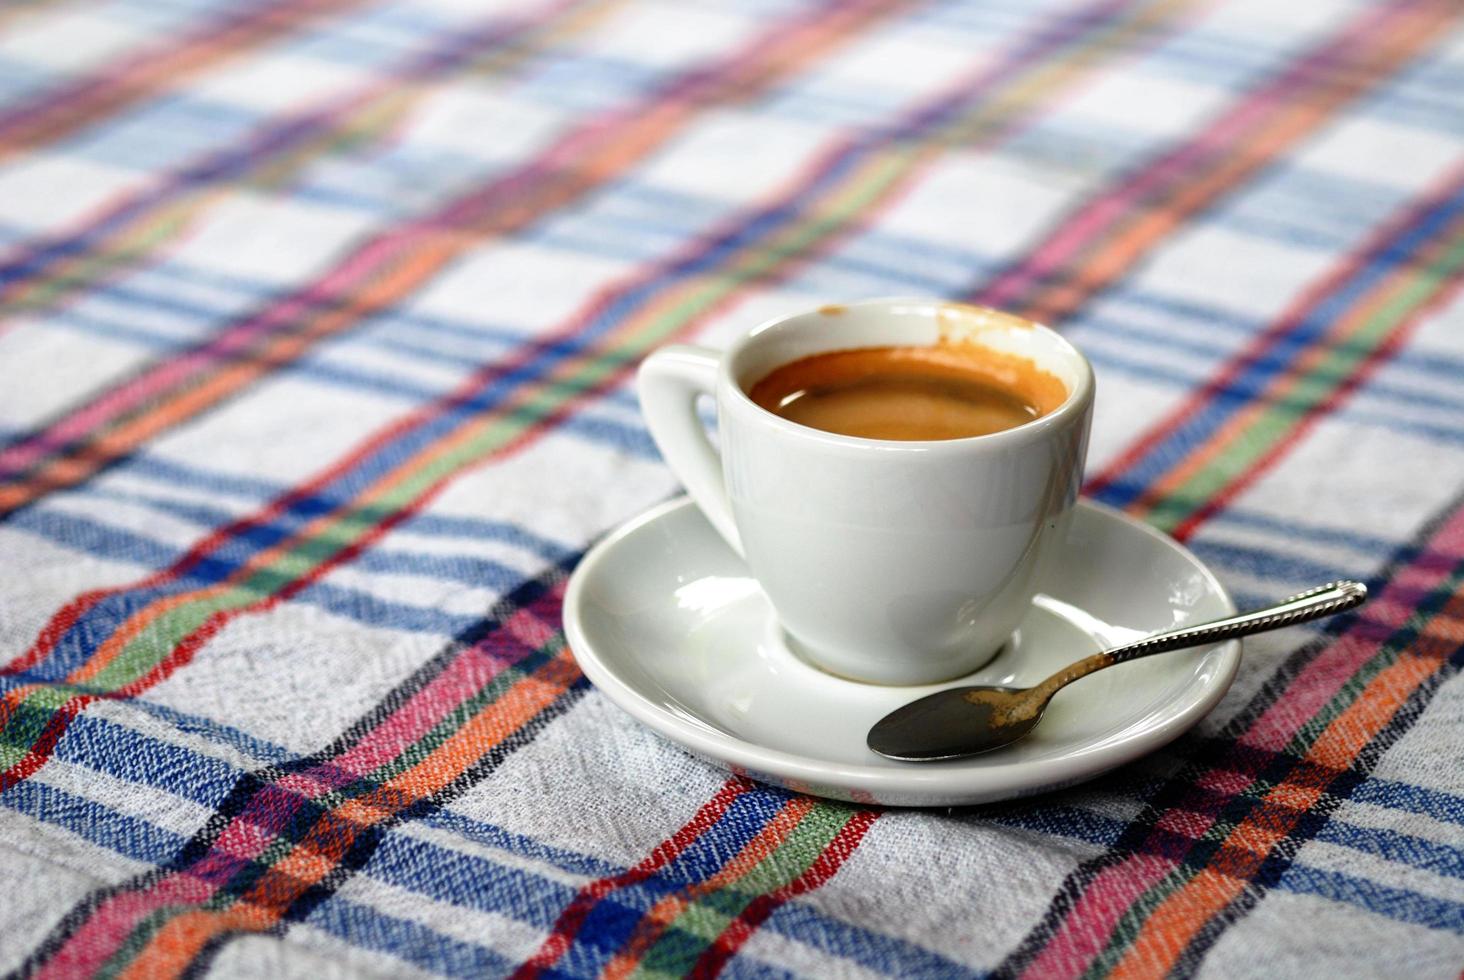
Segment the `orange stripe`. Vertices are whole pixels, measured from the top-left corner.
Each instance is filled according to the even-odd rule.
[[[113,631],[90,658],[67,677],[69,683],[83,683],[98,675],[124,651],[128,644],[169,611],[195,601],[205,601],[233,588],[245,579],[287,554],[302,542],[314,539],[345,514],[369,508],[374,501],[387,494],[400,482],[431,464],[434,458],[451,452],[464,443],[476,438],[485,427],[495,423],[502,412],[462,427],[440,440],[424,447],[413,457],[383,476],[354,499],[335,510],[319,516],[279,543],[253,556],[221,582],[156,600],[137,612]]]
[[[1309,95],[1316,101],[1292,102],[1281,108],[1275,120],[1237,153],[1230,153],[1218,168],[1197,174],[1180,185],[1162,205],[1143,211],[1123,232],[1105,242],[1077,263],[1081,269],[1070,278],[1051,285],[1020,309],[1024,316],[1044,322],[1060,322],[1090,297],[1097,288],[1126,274],[1144,254],[1201,208],[1212,202],[1251,171],[1327,121],[1339,104],[1356,95],[1364,83],[1361,79],[1343,84],[1317,84],[1288,98],[1296,101]],[[1428,6],[1414,13],[1412,31],[1401,25],[1392,42],[1374,53],[1365,71],[1378,75],[1390,72],[1437,38],[1438,30],[1458,15],[1446,5]]]
[[[1153,482],[1128,508],[1135,513],[1145,513],[1180,491],[1186,483],[1209,466],[1219,454],[1239,439],[1258,419],[1263,417],[1293,389],[1310,378],[1319,364],[1337,347],[1365,328],[1376,313],[1412,285],[1414,263],[1404,263],[1338,319],[1324,337],[1307,348],[1287,371],[1276,378],[1244,408],[1238,411],[1202,445],[1160,479]],[[1436,254],[1450,248],[1464,220],[1429,239],[1416,264],[1430,265]]]
[[[702,896],[732,884],[749,872],[775,851],[788,837],[817,803],[811,797],[801,796],[789,800],[774,818],[736,855],[714,875],[677,893],[667,896],[658,902],[647,912],[626,944],[610,961],[601,973],[601,980],[623,980],[634,972],[646,954],[666,929],[692,904]]]
[[[80,93],[38,113],[30,122],[18,124],[0,139],[0,158],[15,152],[54,142],[101,118],[183,82],[191,76],[274,41],[315,20],[359,4],[362,0],[315,0],[309,3],[281,3],[267,16],[251,19],[221,31],[206,30],[201,36],[177,38],[166,44],[127,58],[125,64],[108,66],[67,87]]]
[[[437,793],[461,776],[472,764],[539,713],[580,677],[579,671],[566,647],[532,676],[523,679],[472,718],[424,760],[361,798],[352,799],[329,813],[310,835],[270,868],[234,905],[223,911],[190,911],[173,918],[155,934],[123,975],[139,979],[177,975],[195,959],[210,940],[231,930],[260,931],[271,928],[306,889],[322,880],[339,863],[360,830],[394,817],[402,806]]]
[[[185,912],[169,921],[150,941],[147,948],[119,975],[120,980],[153,980],[181,975],[205,944],[216,935],[231,931],[262,932],[274,925],[277,919],[268,910],[246,905],[237,905],[223,912],[196,910]]]
[[[0,304],[13,311],[35,312],[51,308],[67,297],[93,284],[96,276],[151,256],[168,255],[213,202],[227,198],[239,187],[270,188],[288,180],[338,140],[349,139],[353,146],[399,137],[398,129],[423,99],[466,76],[509,73],[551,45],[596,27],[626,0],[596,0],[593,6],[573,9],[530,33],[531,42],[521,41],[467,61],[458,74],[374,84],[353,100],[347,100],[339,118],[310,141],[256,165],[255,174],[245,174],[230,183],[185,193],[156,209],[132,218],[93,249],[55,263],[39,278],[0,286]],[[320,106],[320,111],[333,115],[330,106]]]
[[[1209,866],[1165,901],[1145,920],[1142,930],[1112,974],[1118,977],[1165,977],[1196,933],[1239,895],[1277,843],[1284,839],[1325,790],[1326,773],[1347,768],[1394,716],[1420,684],[1434,673],[1464,638],[1464,631],[1455,617],[1464,615],[1464,593],[1456,593],[1410,648],[1372,680],[1354,702],[1330,724],[1307,753],[1305,760],[1325,769],[1301,767],[1300,785],[1287,781],[1268,793],[1263,803],[1232,832]]]
[[[54,457],[31,477],[0,488],[0,511],[21,507],[53,488],[82,482],[107,461],[132,452],[149,439],[208,409],[259,376],[267,365],[286,362],[313,343],[350,326],[362,316],[399,302],[447,266],[462,250],[492,235],[506,235],[626,171],[665,144],[678,127],[699,114],[713,98],[748,97],[777,83],[781,76],[822,58],[833,47],[854,37],[856,31],[890,12],[885,8],[861,4],[838,12],[772,43],[751,67],[740,68],[735,78],[709,93],[658,105],[618,127],[590,130],[584,146],[574,148],[574,165],[561,164],[553,179],[532,184],[518,199],[463,227],[445,227],[422,243],[413,242],[411,258],[360,286],[365,296],[343,309],[317,314],[309,328],[271,339],[259,363],[220,368],[203,383],[182,382],[171,397],[137,415],[70,454]],[[370,248],[403,232],[395,231],[375,239]]]

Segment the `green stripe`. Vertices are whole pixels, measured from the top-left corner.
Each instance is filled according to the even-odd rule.
[[[1210,479],[1210,470],[1185,486],[1179,496],[1184,500],[1204,500],[1287,435],[1307,410],[1324,401],[1383,343],[1397,326],[1449,284],[1452,274],[1464,264],[1464,222],[1445,231],[1446,249],[1438,259],[1419,269],[1401,267],[1407,286],[1389,299],[1349,343],[1332,351],[1298,387],[1287,407],[1275,406],[1250,431],[1230,444],[1225,465],[1212,467],[1223,471],[1223,480]],[[1332,722],[1351,706],[1374,678],[1398,659],[1422,627],[1412,622],[1395,633],[1290,740],[1285,752],[1301,759]],[[1185,862],[1139,896],[1115,926],[1104,949],[1090,965],[1084,976],[1099,977],[1113,969],[1141,932],[1145,921],[1162,903],[1192,880],[1202,869]],[[1278,785],[1272,780],[1257,779],[1236,795],[1236,801],[1257,804]],[[1198,840],[1203,843],[1220,845],[1236,830],[1239,820],[1216,821]],[[1459,589],[1463,564],[1432,594],[1435,601]],[[1170,527],[1188,514],[1175,515],[1177,508],[1169,508]]]
[[[1406,285],[1345,342],[1337,345],[1280,400],[1272,403],[1248,428],[1230,440],[1226,448],[1170,496],[1158,502],[1144,515],[1146,520],[1169,531],[1187,519],[1240,476],[1248,472],[1265,453],[1291,433],[1302,416],[1315,410],[1341,387],[1408,316],[1428,302],[1464,268],[1464,224],[1456,223],[1439,240],[1450,242],[1441,256],[1421,268],[1401,268]]]
[[[143,950],[165,923],[177,912],[188,911],[191,907],[174,905],[163,907],[142,918],[128,934],[126,938],[108,958],[93,976],[93,980],[112,980],[125,970],[128,964]]]
[[[1323,716],[1334,719],[1354,703],[1369,681],[1408,650],[1427,624],[1410,621],[1392,634],[1384,645],[1317,715],[1288,744],[1286,752],[1301,758],[1327,728],[1316,720]],[[1203,868],[1184,862],[1147,890],[1130,908],[1117,923],[1104,950],[1085,971],[1084,977],[1101,977],[1110,972],[1137,938],[1147,918],[1166,900],[1199,874]],[[1441,603],[1464,586],[1464,561],[1423,601]],[[1257,779],[1234,796],[1239,800],[1258,803],[1280,783],[1271,779]],[[1219,821],[1197,840],[1204,842],[1223,843],[1244,818]]]
[[[145,630],[94,680],[96,685],[113,691],[147,674],[182,640],[214,613],[241,609],[314,570],[364,534],[386,513],[402,509],[437,482],[481,461],[563,406],[570,394],[585,390],[609,375],[616,367],[640,355],[749,282],[767,274],[851,224],[882,196],[888,194],[926,158],[945,132],[967,133],[973,118],[980,120],[987,111],[985,102],[919,143],[902,143],[873,155],[840,186],[827,192],[822,206],[807,206],[803,223],[776,233],[765,243],[752,242],[728,259],[724,273],[704,275],[674,288],[675,300],[655,318],[621,338],[616,347],[599,354],[582,354],[572,377],[536,382],[525,404],[481,429],[469,443],[417,467],[380,499],[348,509],[312,539],[297,543],[270,566],[218,594],[168,611]],[[1114,36],[1134,32],[1131,24],[1108,32]]]
[[[248,889],[293,851],[324,814],[331,812],[350,799],[362,796],[421,761],[482,709],[558,655],[564,647],[562,634],[557,634],[516,665],[506,668],[457,706],[444,719],[387,764],[343,788],[323,793],[303,804],[282,832],[276,835],[259,854],[244,865],[235,876],[199,903],[172,904],[156,909],[140,920],[117,951],[109,958],[100,975],[113,976],[124,968],[172,918],[197,910],[219,913],[231,908]]]
[[[788,885],[808,870],[858,811],[843,805],[820,802],[807,813],[783,842],[739,879],[696,900],[670,923],[643,957],[635,972],[636,977],[681,977],[687,973],[699,957],[747,907],[754,899]]]
[[[193,226],[199,212],[229,187],[261,191],[276,189],[296,180],[308,167],[333,156],[347,155],[372,147],[391,135],[403,115],[411,110],[415,99],[456,77],[496,77],[523,65],[526,53],[533,53],[537,45],[554,41],[563,21],[574,25],[585,11],[570,9],[501,48],[490,49],[456,67],[452,74],[406,83],[414,88],[388,87],[373,101],[337,118],[307,142],[253,161],[254,173],[245,172],[222,184],[195,191],[164,205],[159,213],[139,215],[83,257],[63,263],[57,271],[31,284],[21,284],[15,297],[0,306],[9,312],[33,312],[48,309],[116,272],[148,259],[159,248]]]
[[[667,310],[599,356],[585,355],[573,377],[542,381],[521,405],[483,427],[469,443],[412,471],[380,499],[344,510],[330,526],[218,595],[171,610],[130,643],[96,680],[98,686],[120,687],[144,675],[213,612],[243,608],[318,567],[372,527],[387,513],[402,508],[438,481],[480,461],[590,387],[741,288],[848,227],[873,204],[892,191],[936,150],[946,151],[987,132],[993,133],[1034,100],[1026,99],[1010,106],[991,101],[919,143],[900,144],[875,154],[855,171],[861,182],[832,190],[823,207],[808,207],[803,225],[777,232],[769,244],[752,243],[730,259],[723,274],[706,274],[678,287],[682,294]],[[853,815],[851,809],[821,803],[803,819],[788,840],[733,887],[721,889],[689,907],[650,950],[641,971],[680,975],[757,895],[776,890],[808,870]],[[147,918],[109,960],[109,968],[129,962],[176,909],[164,909]],[[1134,37],[1160,19],[1139,14],[1131,24],[1114,27],[1090,43],[1105,45],[1104,55],[1124,52],[1114,39]],[[406,753],[372,775],[404,769],[429,740],[445,738],[450,724],[446,721]],[[1097,53],[1078,47],[1075,63],[1098,63]],[[206,905],[227,904],[226,893],[217,891]],[[995,103],[995,115],[984,107]]]

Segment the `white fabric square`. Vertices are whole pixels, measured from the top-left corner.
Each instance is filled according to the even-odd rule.
[[[1218,310],[1252,316],[1265,322],[1279,316],[1303,294],[1304,288],[1331,270],[1336,258],[1326,252],[1302,249],[1209,224],[1191,225],[1175,233],[1130,276],[1129,287],[1139,292],[1151,290],[1195,303],[1208,304]]]
[[[401,142],[418,153],[434,147],[461,153],[480,161],[520,160],[533,154],[548,143],[565,124],[566,114],[561,110],[483,86],[460,83],[436,89],[417,104],[401,130]]]
[[[1445,134],[1427,131],[1368,115],[1354,115],[1342,119],[1326,128],[1293,156],[1292,166],[1310,167],[1368,182],[1380,183],[1416,194],[1428,188],[1443,177],[1459,161],[1459,143]]]
[[[465,253],[428,285],[405,307],[408,311],[523,330],[529,336],[564,328],[566,321],[585,311],[606,288],[623,281],[631,268],[625,263],[536,244],[513,241],[493,241]]]
[[[1119,131],[1162,137],[1193,133],[1207,120],[1229,106],[1235,98],[1234,93],[1224,89],[1157,74],[1152,68],[1145,72],[1141,62],[1133,71],[1100,73],[1093,83],[1082,87],[1056,112],[1049,116],[1047,124],[1060,127],[1064,120],[1086,127],[1110,126]]]
[[[745,205],[763,204],[784,191],[824,151],[831,147],[837,131],[823,126],[755,115],[738,109],[711,110],[641,167],[640,182],[656,188]]]
[[[45,153],[15,158],[0,165],[0,225],[14,226],[14,230],[24,232],[55,232],[85,219],[154,181],[155,177],[89,160]]]
[[[412,403],[371,392],[316,384],[301,376],[286,373],[271,376],[213,411],[205,412],[151,443],[153,450],[165,456],[183,460],[208,459],[213,470],[288,484],[303,480],[346,453],[387,422],[408,409]],[[217,446],[229,446],[228,454],[218,454]]]
[[[134,52],[138,54],[155,39],[139,25],[131,24],[115,16],[98,16],[97,8],[49,11],[33,17],[18,17],[6,23],[4,31],[0,33],[0,57],[71,73],[78,73]]]
[[[126,341],[55,328],[41,316],[20,316],[6,322],[0,333],[0,428],[18,432],[40,426],[123,377],[155,356],[152,350]]]
[[[206,210],[195,228],[182,242],[178,253],[193,266],[235,278],[251,279],[278,285],[299,283],[322,271],[330,261],[341,258],[371,229],[375,219],[358,212],[249,192],[236,194]]]
[[[615,11],[572,46],[589,54],[632,63],[642,68],[672,69],[684,66],[710,63],[726,52],[737,50],[759,25],[753,20],[724,9],[681,3],[640,0]]]
[[[189,90],[190,98],[218,101],[264,114],[317,108],[321,103],[361,89],[372,76],[360,69],[341,63],[277,51],[264,51],[242,59],[229,60],[216,69],[198,77]]]
[[[879,219],[879,229],[957,246],[994,261],[1010,257],[1035,241],[1089,184],[1083,177],[1051,167],[997,156],[962,152],[941,159]]]

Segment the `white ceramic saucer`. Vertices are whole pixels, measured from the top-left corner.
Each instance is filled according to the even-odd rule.
[[[924,806],[972,804],[1031,794],[1078,782],[1152,751],[1187,730],[1217,703],[1232,681],[1240,660],[1239,642],[1167,654],[1107,669],[1058,693],[1041,725],[1025,740],[990,754],[953,762],[913,764],[888,761],[866,749],[865,733],[887,711],[940,688],[972,683],[1029,685],[1082,655],[1178,624],[1203,621],[1235,612],[1226,592],[1200,560],[1171,539],[1109,508],[1080,501],[1065,552],[1058,557],[1013,640],[990,664],[965,678],[916,688],[869,685],[828,675],[791,653],[755,580],[689,500],[683,497],[655,508],[618,529],[589,552],[572,576],[563,610],[570,646],[588,678],[631,715],[672,741],[728,769],[795,790],[860,803]]]

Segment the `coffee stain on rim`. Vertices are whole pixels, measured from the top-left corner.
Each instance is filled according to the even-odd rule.
[[[1034,321],[993,308],[957,302],[943,302],[937,306],[936,316],[941,343],[957,343],[968,340],[984,332],[1014,330],[1033,330],[1037,325]]]
[[[847,312],[847,307],[840,304],[828,304],[818,308],[817,312],[822,315],[827,316],[840,316]]]

